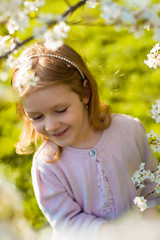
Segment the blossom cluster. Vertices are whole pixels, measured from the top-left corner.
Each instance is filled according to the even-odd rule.
[[[6,53],[10,50],[14,49],[14,48],[18,42],[19,44],[20,42],[20,40],[16,37],[12,37],[12,39],[10,35],[5,35],[7,36],[0,36],[0,55],[4,55]]]
[[[22,43],[21,42],[18,37],[14,37],[17,31],[23,31],[30,26],[31,21],[30,13],[37,12],[39,8],[44,5],[44,0],[24,1],[20,0],[16,1],[17,0],[11,0],[9,5],[7,1],[3,1],[0,4],[0,23],[5,23],[8,33],[8,35],[4,36],[0,36],[0,57],[11,51],[15,48],[16,44]],[[63,18],[59,15],[52,16],[52,21],[55,20],[56,25],[51,29],[47,30],[47,22],[51,20],[51,16],[47,15],[42,17],[42,14],[37,13],[36,17],[38,22],[37,22],[39,26],[33,27],[34,38],[35,37],[45,42],[45,46],[49,49],[54,51],[58,48],[63,44],[63,38],[67,38],[70,27],[65,23]],[[18,53],[14,50],[12,55],[10,54],[6,64],[13,69],[15,62],[13,54]],[[13,12],[13,5],[15,10]],[[28,77],[32,77],[29,74]],[[44,22],[42,22],[42,18]]]
[[[134,173],[132,178],[131,178],[133,183],[136,184],[136,188],[141,188],[145,187],[144,181],[147,179],[148,179],[152,182],[154,181],[155,177],[153,173],[149,170],[146,170],[144,169],[145,163],[141,163],[140,168],[139,170]]]
[[[149,180],[150,182],[154,182],[155,184],[155,186],[152,192],[148,194],[144,197],[145,196],[138,197],[138,196],[134,199],[134,203],[140,208],[140,211],[144,211],[147,207],[148,209],[147,202],[147,198],[150,194],[157,193],[155,194],[160,194],[160,165],[158,165],[156,169],[152,171],[150,170],[145,170],[145,163],[141,163],[139,170],[138,170],[133,174],[132,181],[134,185],[135,183],[136,189],[141,188],[141,189],[145,187],[145,180]]]
[[[135,0],[121,1],[124,2],[120,4],[115,1],[109,0],[101,0],[101,4],[100,9],[102,13],[101,16],[105,21],[107,26],[108,25],[113,25],[117,28],[118,27],[127,27],[136,37],[142,35],[144,32],[144,28],[148,29],[152,28],[154,33],[154,39],[159,40],[160,38],[160,29],[159,31],[160,19],[159,15],[160,9],[160,5],[159,3],[151,5],[149,0],[140,0],[142,1]]]
[[[32,230],[29,224],[25,218],[24,215],[24,211],[22,202],[22,198],[19,191],[16,189],[15,185],[14,185],[10,183],[2,176],[0,176],[0,228],[0,233],[1,239],[3,239],[8,240],[13,239],[29,240],[27,239],[34,240],[38,238],[35,238],[35,234]]]
[[[17,75],[16,80],[13,84],[14,87],[18,90],[19,94],[21,94],[25,86],[26,89],[27,88],[31,86],[36,86],[36,84],[39,79],[39,77],[35,75],[35,73],[31,71],[32,63],[32,59],[26,58],[27,59],[20,58],[19,61],[21,64],[22,62],[21,66],[20,70],[19,70]]]
[[[35,37],[42,38],[46,41],[46,46],[51,49],[55,49],[62,45],[63,39],[67,37],[67,34],[70,29],[70,27],[66,25],[63,18],[59,15],[47,14],[43,14],[38,12],[39,8],[45,4],[45,0],[23,0],[10,0],[10,2],[2,0],[0,4],[0,22],[2,25],[5,24],[9,35],[12,37],[15,32],[20,31],[24,31],[28,27],[30,27],[31,20],[34,16],[37,20],[37,26],[33,28],[33,32]],[[150,0],[140,0],[142,1],[134,0],[122,0],[120,5],[119,1],[105,0],[86,0],[86,7],[94,8],[99,5],[102,13],[101,16],[105,21],[107,26],[113,24],[117,27],[127,26],[130,31],[135,33],[136,35],[142,33],[144,28],[150,29],[150,27],[154,29],[154,35],[159,37],[160,35],[159,24],[160,26],[160,19],[159,15],[160,11],[160,4],[150,4]],[[4,39],[3,42],[3,46],[0,40],[0,55],[2,55],[6,52],[8,52],[9,44],[4,46]],[[47,22],[53,21],[54,19],[56,23],[62,22],[50,30],[46,33],[47,29]]]
[[[63,44],[63,39],[67,37],[67,34],[71,28],[65,23],[65,19],[60,15],[47,14],[43,14],[38,12],[39,8],[45,4],[45,0],[23,0],[10,0],[10,2],[2,0],[0,4],[0,22],[2,25],[5,24],[8,32],[8,36],[3,37],[1,35],[0,44],[0,55],[3,55],[10,50],[14,48],[14,45],[8,42],[8,37],[12,39],[17,31],[24,31],[28,27],[30,27],[31,19],[36,18],[37,22],[37,26],[32,29],[35,37],[39,39],[44,39],[46,47],[52,50],[55,50]],[[86,7],[94,8],[99,5],[102,13],[101,16],[105,21],[107,26],[113,24],[117,27],[127,26],[131,32],[135,32],[136,35],[143,31],[143,27],[148,29],[151,27],[153,28],[156,36],[160,36],[159,31],[160,19],[159,15],[160,11],[160,4],[149,4],[150,0],[144,0],[140,1],[136,0],[122,0],[120,5],[118,2],[110,0],[86,0]],[[57,25],[51,29],[48,30],[47,23],[54,20]]]
[[[2,3],[0,5],[0,22],[5,22],[8,31],[10,35],[14,34],[15,31],[24,31],[25,29],[26,28],[30,26],[30,18],[29,13],[38,11],[38,8],[44,5],[44,0],[27,1],[17,0],[10,0],[9,2],[7,1],[2,1]],[[12,10],[15,9],[15,11]]]

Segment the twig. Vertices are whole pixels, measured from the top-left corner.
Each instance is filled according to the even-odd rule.
[[[150,195],[155,193],[155,190],[151,191],[153,192],[148,193],[145,197],[145,199],[149,197]]]
[[[10,50],[4,54],[5,55],[0,56],[0,60],[6,58],[12,53],[16,50],[32,40],[35,39],[35,35],[31,35],[31,36],[27,38],[21,42],[16,45],[12,50]],[[80,7],[84,5],[85,4],[87,0],[83,0],[74,5],[70,7],[67,11],[62,14],[62,18],[64,18],[64,19],[70,15],[76,10]],[[56,20],[54,20],[49,22],[45,25],[47,25],[47,29],[54,25],[59,21]]]

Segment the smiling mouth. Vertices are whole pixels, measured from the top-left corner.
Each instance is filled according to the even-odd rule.
[[[56,134],[53,134],[54,137],[60,137],[64,135],[67,131],[69,128],[68,126],[68,128],[61,132]]]

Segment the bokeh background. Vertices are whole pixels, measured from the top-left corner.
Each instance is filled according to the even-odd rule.
[[[156,100],[160,98],[160,69],[149,69],[144,63],[144,59],[147,59],[147,55],[152,47],[156,42],[152,39],[153,32],[145,30],[141,36],[136,36],[132,33],[129,33],[127,28],[121,29],[117,29],[113,26],[105,26],[103,20],[99,18],[100,12],[98,8],[92,9],[82,7],[72,14],[68,21],[71,28],[69,35],[65,42],[77,50],[86,60],[90,70],[97,80],[98,83],[101,100],[110,105],[113,112],[131,115],[140,119],[144,125],[148,134],[152,128],[156,133],[160,133],[159,126],[151,117],[151,111],[152,104],[155,104]],[[38,207],[33,192],[30,172],[31,168],[33,155],[28,155],[20,156],[15,153],[15,144],[18,140],[21,131],[23,126],[20,120],[16,115],[15,104],[8,99],[10,92],[0,92],[0,95],[5,95],[5,98],[1,99],[0,108],[0,174],[4,175],[8,181],[14,185],[19,189],[25,210],[24,215],[32,228],[39,229],[47,225],[46,221]],[[60,14],[68,9],[66,2],[61,0],[46,0],[45,6],[40,9],[41,12],[53,14]],[[4,81],[2,68],[5,60],[0,62],[0,86],[10,86],[11,77],[11,70],[9,73],[9,77]],[[32,33],[32,29],[27,29],[27,31],[19,33],[19,37],[23,39]],[[6,34],[4,29],[0,26],[0,35]],[[78,1],[72,0],[72,5]],[[159,159],[158,155],[155,156]],[[35,24],[33,20],[32,24]]]

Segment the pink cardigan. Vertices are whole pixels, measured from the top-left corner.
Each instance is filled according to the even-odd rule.
[[[76,239],[86,236],[90,239],[98,234],[99,229],[106,220],[115,219],[128,210],[133,206],[133,198],[141,194],[141,190],[136,190],[131,180],[133,173],[138,170],[141,162],[145,162],[148,169],[155,169],[157,163],[150,149],[144,128],[140,121],[129,116],[117,114],[113,116],[112,122],[109,128],[105,129],[99,141],[94,145],[92,149],[78,149],[70,147],[65,147],[62,152],[60,159],[53,163],[46,163],[45,158],[53,158],[51,152],[55,147],[54,143],[50,141],[42,144],[36,153],[33,160],[32,173],[33,185],[36,198],[40,208],[51,225],[55,230],[65,236],[72,237],[76,234]],[[142,191],[144,195],[151,190],[152,184],[148,183],[146,188]],[[151,200],[152,205],[157,204],[154,195]]]

